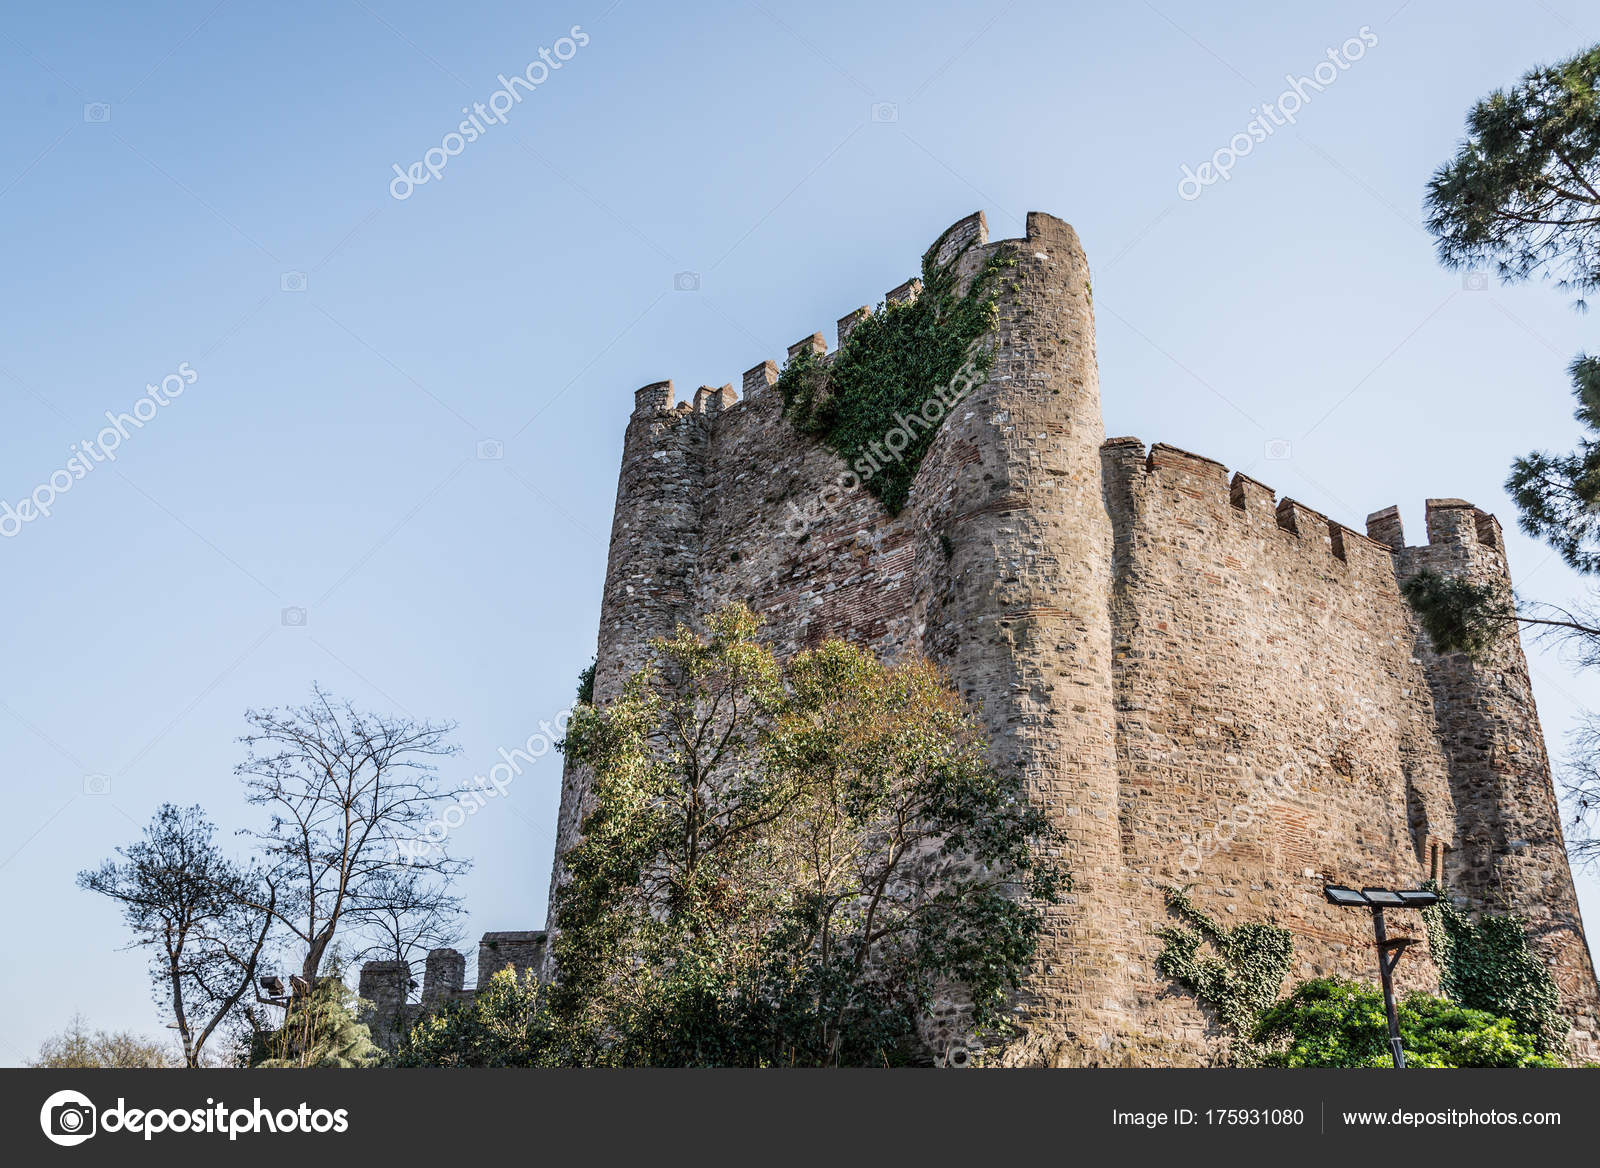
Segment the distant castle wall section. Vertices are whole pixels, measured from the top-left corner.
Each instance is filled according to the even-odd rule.
[[[366,961],[360,969],[357,993],[362,1005],[360,1017],[368,1026],[376,1044],[391,1052],[422,1016],[471,999],[497,972],[508,968],[542,977],[546,974],[547,934],[543,931],[513,931],[483,933],[478,949],[476,987],[465,988],[466,956],[451,947],[432,949],[425,958],[423,984],[414,1001],[412,991],[418,989],[409,962],[394,959]]]

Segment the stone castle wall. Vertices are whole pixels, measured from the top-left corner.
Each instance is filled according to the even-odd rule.
[[[1020,1004],[1032,1033],[1030,1058],[1057,1063],[1191,1063],[1209,1059],[1219,1039],[1211,1020],[1154,969],[1165,885],[1192,884],[1195,902],[1228,924],[1273,919],[1296,933],[1296,978],[1326,973],[1372,978],[1370,920],[1322,902],[1322,883],[1411,885],[1440,873],[1476,907],[1515,908],[1535,921],[1534,941],[1554,963],[1583,1050],[1600,1053],[1596,995],[1521,645],[1509,635],[1487,666],[1432,654],[1399,592],[1398,581],[1427,566],[1509,584],[1502,541],[1492,518],[1456,500],[1429,501],[1429,544],[1405,548],[1393,509],[1374,514],[1364,536],[1211,461],[1171,447],[1103,437],[1088,264],[1070,226],[1035,212],[1023,239],[989,242],[981,213],[955,224],[934,246],[968,281],[998,249],[1016,261],[1003,282],[990,374],[941,418],[904,510],[891,517],[867,490],[839,490],[843,461],[784,421],[772,361],[746,372],[742,389],[705,387],[680,404],[669,381],[640,389],[626,433],[601,617],[595,697],[604,704],[648,655],[650,639],[736,599],[752,604],[780,655],[840,636],[894,659],[921,653],[941,664],[982,713],[996,765],[1013,770],[1065,835],[1077,886],[1070,903],[1051,909],[1036,969]],[[557,856],[575,839],[585,804],[582,770],[565,773]],[[1401,986],[1433,988],[1438,977],[1420,946],[1400,964]],[[840,344],[860,317],[860,309],[839,321]],[[815,334],[789,350],[827,348]],[[888,296],[915,296],[914,280]]]
[[[413,1000],[417,987],[409,962],[397,960],[366,961],[361,967],[357,993],[364,1005],[360,1018],[368,1024],[375,1044],[392,1051],[401,1037],[425,1014],[468,1000],[500,969],[528,970],[541,977],[545,971],[547,934],[543,931],[505,931],[483,933],[478,949],[476,988],[465,989],[466,957],[458,951],[448,947],[431,950],[426,957],[420,995]]]

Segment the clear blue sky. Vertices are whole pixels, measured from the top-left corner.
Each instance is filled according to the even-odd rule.
[[[659,378],[718,384],[901,282],[945,225],[982,207],[995,237],[1018,234],[1028,209],[1050,210],[1078,227],[1094,271],[1106,429],[1208,454],[1348,523],[1397,502],[1416,542],[1426,496],[1462,496],[1513,519],[1500,485],[1512,456],[1574,439],[1564,367],[1595,330],[1548,287],[1472,290],[1438,266],[1418,218],[1427,175],[1451,150],[1474,98],[1600,38],[1600,12],[1571,0],[1540,3],[1082,4],[470,3],[202,0],[196,3],[18,5],[0,31],[0,111],[10,148],[0,167],[1,497],[15,503],[183,361],[198,380],[0,550],[0,747],[8,799],[0,837],[0,1063],[19,1063],[77,1010],[96,1026],[162,1031],[113,908],[73,888],[73,875],[133,837],[160,801],[203,802],[228,831],[251,821],[232,774],[246,707],[302,700],[314,678],[363,704],[460,722],[458,778],[480,772],[566,705],[593,647],[622,428],[636,387]],[[456,837],[478,866],[465,881],[470,933],[542,925],[560,761],[551,753]],[[1175,188],[1285,87],[1366,25],[1379,42],[1197,200]],[[576,24],[590,41],[404,202],[390,198],[393,163],[407,167]],[[1600,682],[1535,651],[1535,688],[1553,750],[1582,706],[1600,706]],[[1510,535],[1511,566],[1526,593],[1566,600],[1582,587],[1541,545]],[[1583,879],[1584,911],[1600,928],[1600,886]],[[699,291],[674,291],[677,272],[699,272]],[[85,774],[109,775],[109,793],[86,793]],[[1272,439],[1289,441],[1289,459],[1263,459]],[[504,443],[500,460],[476,457],[483,441]]]

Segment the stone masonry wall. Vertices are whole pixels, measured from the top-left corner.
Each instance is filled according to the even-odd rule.
[[[1004,278],[990,375],[943,417],[902,512],[890,517],[867,490],[840,491],[841,459],[785,422],[772,361],[745,373],[741,400],[729,384],[678,403],[670,381],[640,389],[626,433],[601,618],[595,695],[603,705],[648,655],[650,639],[737,599],[766,617],[765,636],[782,656],[835,636],[865,645],[889,660],[920,653],[938,662],[981,711],[995,763],[1016,773],[1063,833],[1078,888],[1049,918],[1036,969],[1017,1007],[1030,1032],[1025,1058],[1058,1065],[1204,1063],[1219,1047],[1214,1021],[1153,969],[1164,885],[1189,884],[1196,903],[1228,924],[1271,918],[1296,934],[1296,978],[1326,973],[1372,979],[1370,920],[1321,901],[1323,882],[1413,885],[1440,870],[1478,907],[1513,907],[1540,922],[1534,941],[1552,956],[1585,1050],[1594,1050],[1596,996],[1520,644],[1510,637],[1494,670],[1432,656],[1400,595],[1397,582],[1424,565],[1507,577],[1491,518],[1452,525],[1430,505],[1430,545],[1407,550],[1392,511],[1375,513],[1366,537],[1203,457],[1103,436],[1087,261],[1070,226],[1045,214],[1029,214],[1025,239],[990,242],[981,212],[956,224],[934,245],[967,282],[997,249],[1016,261]],[[585,774],[566,771],[556,855],[575,840],[583,811]],[[1400,964],[1402,986],[1434,988],[1437,974],[1421,946]],[[790,348],[827,352],[820,333]],[[864,309],[839,320],[841,343]],[[916,296],[913,280],[887,298]]]
[[[1123,884],[1121,937],[1133,959],[1131,1008],[1144,1025],[1192,1050],[1204,1049],[1208,1037],[1186,1000],[1173,999],[1151,968],[1160,947],[1147,926],[1163,916],[1162,888],[1193,884],[1195,902],[1227,924],[1270,919],[1292,931],[1296,947],[1291,980],[1333,973],[1373,978],[1369,915],[1330,907],[1320,894],[1323,883],[1413,887],[1427,879],[1425,839],[1456,846],[1454,805],[1430,695],[1387,548],[1289,499],[1277,504],[1270,489],[1204,458],[1158,444],[1147,455],[1137,439],[1117,439],[1104,446],[1109,505],[1118,535],[1113,611]],[[1424,949],[1416,949],[1397,967],[1401,987],[1435,989],[1438,975]],[[1417,918],[1406,913],[1396,931],[1421,933]]]
[[[1478,663],[1463,654],[1436,655],[1423,637],[1417,653],[1426,666],[1441,741],[1450,765],[1460,828],[1460,842],[1444,855],[1444,871],[1449,886],[1466,894],[1475,906],[1508,906],[1528,918],[1532,943],[1546,958],[1574,1021],[1577,1049],[1593,1060],[1600,1051],[1600,1003],[1595,994],[1595,973],[1579,913],[1528,668],[1519,639],[1513,634],[1505,637]],[[1405,548],[1397,519],[1392,526],[1397,571],[1403,579],[1421,571],[1467,575],[1511,598],[1511,582],[1500,525],[1493,517],[1460,499],[1431,499],[1427,505],[1428,544]]]
[[[360,1017],[369,1027],[375,1044],[390,1051],[422,1016],[461,1001],[470,1001],[477,990],[464,988],[466,956],[449,947],[431,950],[424,961],[424,977],[419,998],[413,1001],[411,991],[417,988],[408,961],[374,960],[361,965],[357,995],[364,1004]],[[546,932],[540,931],[485,932],[478,949],[476,987],[483,987],[496,972],[506,967],[543,977],[546,958]]]

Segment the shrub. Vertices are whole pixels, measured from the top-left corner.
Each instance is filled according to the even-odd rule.
[[[1371,985],[1332,977],[1303,981],[1287,997],[1262,1012],[1252,1033],[1258,1065],[1274,1067],[1382,1067],[1391,1065],[1386,1014],[1381,990]],[[1423,993],[1413,993],[1399,1003],[1397,1013],[1407,1067],[1433,1068],[1498,1067],[1562,1067],[1560,1060],[1540,1052],[1537,1036],[1520,1029],[1515,1021]]]

